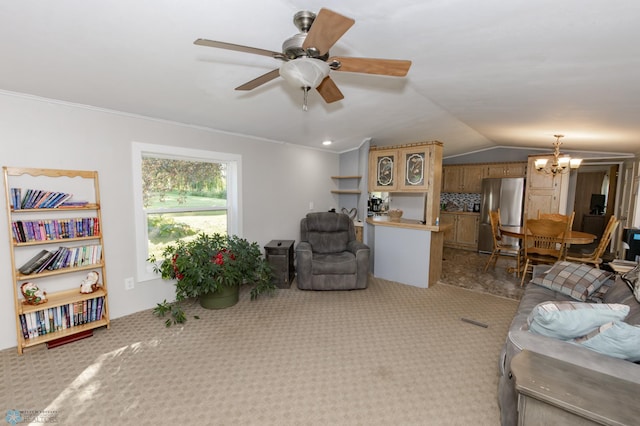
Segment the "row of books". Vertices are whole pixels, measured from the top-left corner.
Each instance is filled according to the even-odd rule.
[[[72,197],[72,194],[61,192],[43,190],[27,189],[23,198],[21,188],[11,188],[11,200],[14,210],[23,209],[48,208],[57,208]]]
[[[42,272],[46,270],[50,271],[64,268],[75,267],[98,264],[101,260],[102,250],[102,245],[88,245],[86,246],[67,247],[61,246],[54,252],[43,249],[19,268],[20,273],[26,275]]]
[[[41,241],[92,236],[98,236],[100,232],[100,225],[98,217],[88,217],[86,218],[54,219],[49,220],[17,221],[12,221],[12,230],[13,236],[16,242],[22,242]]]
[[[26,340],[32,338],[96,321],[101,320],[103,312],[104,296],[100,296],[95,298],[76,302],[60,306],[43,309],[39,311],[22,314],[20,316],[20,323],[23,336]]]

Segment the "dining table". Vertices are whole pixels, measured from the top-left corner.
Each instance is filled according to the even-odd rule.
[[[570,230],[565,239],[565,244],[589,244],[596,240],[597,236],[590,233],[580,231]],[[520,239],[524,239],[525,226],[500,226],[499,229],[502,235]],[[522,273],[521,268],[524,265],[517,265],[517,268],[511,267],[507,268],[508,273],[512,273],[517,270]]]
[[[580,231],[570,230],[567,235],[565,240],[567,244],[589,244],[595,241],[597,237],[596,235],[589,233]],[[508,236],[520,239],[524,239],[524,226],[500,226],[499,228],[502,235]]]

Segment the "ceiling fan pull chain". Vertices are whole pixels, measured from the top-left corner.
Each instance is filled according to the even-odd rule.
[[[303,111],[307,111],[308,110],[307,101],[309,88],[310,87],[306,86],[302,88],[304,93],[303,98]]]

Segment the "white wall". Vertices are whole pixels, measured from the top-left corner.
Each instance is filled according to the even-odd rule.
[[[173,285],[161,280],[136,283],[134,290],[124,291],[124,277],[135,277],[134,220],[131,163],[131,142],[172,145],[240,154],[242,158],[242,228],[244,237],[263,246],[272,239],[299,239],[299,221],[307,212],[312,201],[316,211],[325,211],[336,202],[329,191],[334,187],[329,176],[338,174],[339,158],[336,154],[187,126],[12,94],[0,93],[0,162],[5,166],[95,170],[99,173],[110,310],[112,319],[153,307],[159,301],[173,298]],[[0,196],[0,260],[4,266],[0,269],[0,349],[17,346],[10,265],[9,240],[6,212],[6,200]]]

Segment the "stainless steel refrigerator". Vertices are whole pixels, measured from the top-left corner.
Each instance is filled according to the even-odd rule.
[[[501,222],[502,226],[522,226],[522,219],[524,199],[524,178],[484,178],[482,184],[480,218],[480,223],[478,241],[478,251],[486,253],[491,253],[493,248],[493,242],[491,225],[489,216],[489,212],[500,208]],[[519,244],[519,240],[514,238],[504,237],[506,243],[511,244]]]

